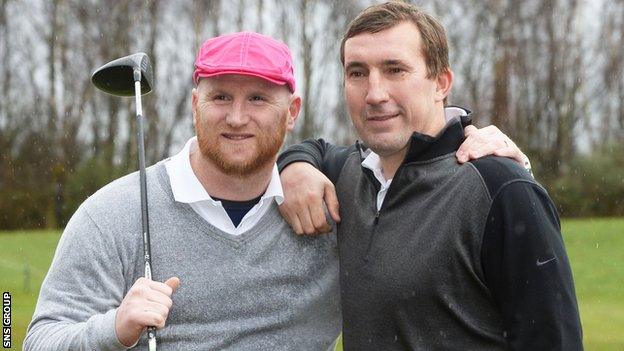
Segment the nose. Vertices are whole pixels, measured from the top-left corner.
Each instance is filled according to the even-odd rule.
[[[225,122],[231,127],[234,128],[238,128],[242,127],[248,123],[250,119],[248,113],[242,103],[233,103],[231,110],[227,113]]]
[[[366,103],[370,105],[376,105],[384,103],[388,101],[389,97],[382,77],[379,73],[375,71],[371,71],[368,78],[368,86],[366,98]]]

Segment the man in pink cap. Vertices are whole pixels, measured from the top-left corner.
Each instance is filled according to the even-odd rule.
[[[87,199],[72,218],[64,232],[48,275],[44,281],[37,306],[24,346],[25,350],[124,350],[131,347],[146,349],[145,327],[158,327],[158,349],[163,350],[331,350],[340,332],[340,317],[336,244],[334,235],[312,238],[296,236],[278,212],[277,205],[284,199],[275,161],[287,131],[293,130],[302,100],[297,96],[291,54],[286,44],[257,33],[243,32],[213,38],[203,44],[196,59],[193,77],[196,87],[192,92],[193,119],[197,135],[188,141],[181,152],[148,168],[147,173],[154,282],[142,278],[140,207],[136,173],[114,181]]]
[[[147,173],[154,282],[143,279],[138,173],[132,174],[112,182],[85,201],[73,216],[63,234],[50,270],[43,284],[37,306],[24,346],[25,350],[124,350],[131,347],[146,349],[145,327],[157,326],[159,350],[332,350],[341,325],[336,235],[313,237],[297,236],[279,214],[278,206],[284,198],[276,164],[277,155],[287,131],[293,130],[302,101],[297,95],[291,53],[285,44],[258,33],[243,32],[213,38],[203,44],[196,59],[193,77],[196,87],[192,92],[193,119],[197,135],[188,141],[181,152],[148,168]]]

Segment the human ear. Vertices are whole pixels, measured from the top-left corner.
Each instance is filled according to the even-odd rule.
[[[453,72],[449,68],[439,74],[436,79],[436,101],[444,101],[449,94],[451,89],[454,76]]]
[[[301,107],[301,99],[300,97],[296,95],[292,95],[289,108],[288,114],[287,129],[288,131],[292,131],[294,128],[296,119],[298,118]]]
[[[196,129],[197,127],[197,114],[198,94],[198,90],[197,88],[193,88],[192,91],[192,109],[193,123],[195,127]]]

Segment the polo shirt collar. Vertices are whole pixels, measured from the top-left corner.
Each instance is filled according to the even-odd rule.
[[[217,206],[221,205],[220,201],[214,201],[206,191],[193,171],[190,162],[190,156],[195,152],[199,152],[197,140],[196,136],[188,140],[183,148],[180,152],[169,159],[165,164],[166,169],[170,179],[171,186],[175,201],[185,203],[195,203],[205,201]],[[277,166],[278,165],[274,164],[269,184],[264,194],[262,195],[261,200],[272,198],[280,205],[283,201],[283,191]]]

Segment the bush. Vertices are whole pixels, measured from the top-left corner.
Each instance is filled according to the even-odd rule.
[[[557,205],[562,217],[599,216],[624,216],[624,145],[612,145],[600,149],[590,155],[582,155],[575,158],[562,176],[547,184],[551,196]],[[537,175],[539,179],[539,169]]]

